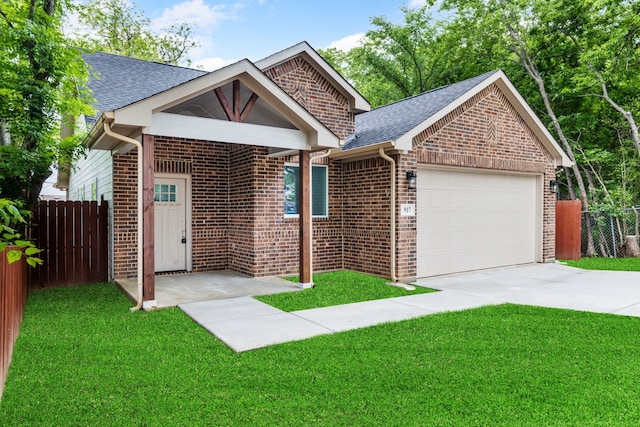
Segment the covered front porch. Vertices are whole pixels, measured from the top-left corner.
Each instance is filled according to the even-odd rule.
[[[264,269],[275,260],[267,255],[275,250],[276,238],[269,240],[270,247],[263,247],[265,240],[260,234],[272,231],[274,223],[282,223],[286,229],[278,232],[290,235],[293,222],[283,220],[279,189],[285,189],[279,182],[267,188],[260,174],[266,172],[277,179],[284,173],[285,156],[296,156],[299,171],[298,208],[296,244],[286,248],[287,253],[297,253],[300,287],[312,287],[311,152],[339,147],[339,138],[247,60],[237,63],[116,110],[103,112],[92,138],[92,148],[111,150],[114,155],[114,277],[132,277],[133,267],[137,263],[137,288],[120,283],[138,302],[136,309],[177,305],[184,294],[189,302],[220,296],[247,295],[215,285],[208,287],[213,296],[191,296],[192,288],[182,286],[170,276],[155,276],[158,271],[203,271],[228,269],[256,276],[281,273]],[[165,263],[162,250],[180,248],[178,257],[184,264]],[[135,146],[137,154],[137,171],[134,175],[134,158],[130,153]],[[259,290],[244,291],[251,295],[267,292],[262,284]],[[278,219],[265,220],[265,211],[272,211]],[[164,303],[161,283],[169,284]],[[167,209],[157,214],[164,202]],[[133,256],[133,242],[138,245]],[[136,230],[132,227],[135,214]]]
[[[173,307],[180,304],[247,296],[256,296],[295,291],[299,290],[298,284],[283,279],[279,277],[264,277],[252,278],[230,271],[157,275],[155,279],[155,295],[158,308]],[[137,282],[135,277],[127,279],[117,279],[116,282],[128,298],[135,304],[137,300]]]

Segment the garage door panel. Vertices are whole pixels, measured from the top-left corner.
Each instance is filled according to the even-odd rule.
[[[532,262],[536,261],[536,246],[539,242],[537,221],[539,208],[537,197],[537,177],[530,175],[511,175],[496,173],[482,173],[472,170],[419,169],[417,195],[417,247],[418,277],[444,274]]]

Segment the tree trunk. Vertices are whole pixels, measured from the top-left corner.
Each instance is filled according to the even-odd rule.
[[[634,235],[625,236],[625,256],[630,257],[640,258],[640,249],[639,240],[638,236]]]

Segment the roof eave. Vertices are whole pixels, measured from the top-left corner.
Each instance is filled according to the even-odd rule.
[[[345,150],[341,147],[337,150],[332,150],[332,151],[329,157],[335,160],[339,160],[363,158],[379,156],[379,148],[390,149],[395,149],[395,145],[394,141],[384,141],[361,147]]]

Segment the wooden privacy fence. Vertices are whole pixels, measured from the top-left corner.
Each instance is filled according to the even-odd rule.
[[[0,400],[2,396],[14,345],[17,338],[20,324],[22,320],[27,298],[27,281],[26,264],[23,259],[8,265],[6,250],[0,253]]]
[[[30,287],[35,288],[62,286],[104,281],[108,280],[108,203],[102,199],[99,205],[97,201],[41,201],[35,210],[32,224],[31,235],[37,247],[44,251],[39,255],[44,264],[30,271]]]

